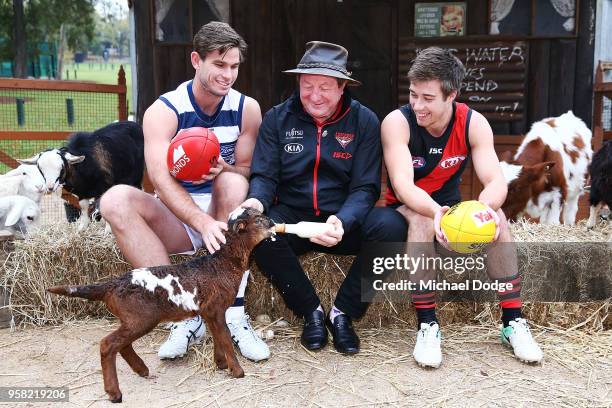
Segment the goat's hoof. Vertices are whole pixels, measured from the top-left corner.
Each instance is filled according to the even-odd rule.
[[[109,398],[112,403],[122,403],[122,394],[120,393],[119,392],[118,396]]]
[[[228,366],[227,361],[216,361],[216,364],[217,368],[222,370],[228,368]]]
[[[232,369],[234,370],[230,370],[232,378],[243,378],[245,374],[244,375],[244,370],[240,367],[236,368]]]
[[[145,367],[145,368],[138,371],[137,372],[138,375],[142,377],[149,377],[149,371],[147,367]]]

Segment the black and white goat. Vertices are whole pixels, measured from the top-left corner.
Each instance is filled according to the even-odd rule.
[[[590,216],[587,222],[587,228],[593,228],[596,224],[599,213],[603,206],[607,205],[609,209],[612,209],[612,140],[608,140],[602,146],[594,155],[591,163],[589,169],[591,179],[590,194],[589,198],[590,204]]]
[[[88,211],[90,200],[98,198],[111,187],[118,184],[127,184],[141,189],[144,167],[144,139],[142,129],[137,123],[128,121],[112,123],[93,132],[79,132],[72,135],[69,139],[66,147],[44,151],[28,159],[19,160],[20,163],[36,165],[45,180],[47,191],[54,192],[61,186],[67,191],[78,198],[81,211],[79,230],[85,228],[89,223]]]

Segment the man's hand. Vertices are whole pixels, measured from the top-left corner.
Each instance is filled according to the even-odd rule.
[[[255,198],[250,198],[246,200],[239,206],[242,208],[251,208],[259,211],[263,213],[264,212],[264,208],[263,204],[257,199]]]
[[[310,241],[316,244],[328,247],[336,246],[342,239],[344,232],[341,220],[336,217],[335,215],[331,215],[325,223],[333,225],[333,228],[324,233],[319,235],[315,237],[310,238]]]
[[[228,228],[226,223],[215,220],[207,216],[208,220],[201,222],[196,228],[200,233],[203,239],[203,241],[209,253],[212,254],[216,251],[220,249],[221,245],[226,243],[224,233]]]
[[[451,208],[447,206],[442,206],[435,214],[434,219],[434,223],[435,235],[438,242],[445,248],[450,251],[452,251],[448,244],[448,239],[443,231],[440,226],[441,219],[446,212]]]
[[[201,180],[195,181],[192,183],[198,185],[212,180],[222,172],[224,168],[225,162],[221,156],[220,155],[214,167],[211,167],[208,174],[202,175],[202,176]]]

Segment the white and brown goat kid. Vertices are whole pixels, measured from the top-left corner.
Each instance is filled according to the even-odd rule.
[[[540,219],[541,224],[560,224],[561,210],[563,214],[563,224],[571,225],[575,223],[579,197],[583,192],[589,164],[592,156],[591,139],[592,134],[583,121],[570,111],[558,117],[544,119],[534,123],[520,145],[512,160],[500,161],[505,178],[508,183],[508,196],[502,208],[509,220],[514,220],[524,212],[531,217]]]

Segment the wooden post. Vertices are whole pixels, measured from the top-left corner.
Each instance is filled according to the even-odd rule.
[[[127,106],[127,91],[125,73],[123,66],[121,64],[118,74],[118,83],[119,87],[118,98],[118,119],[121,121],[127,120],[128,115]]]
[[[602,121],[603,99],[603,93],[597,90],[594,86],[593,99],[594,99],[593,106],[593,131],[592,146],[594,151],[596,151],[601,147],[603,140],[603,126]],[[604,79],[602,62],[600,61],[596,70],[595,79],[595,85],[603,83]]]

